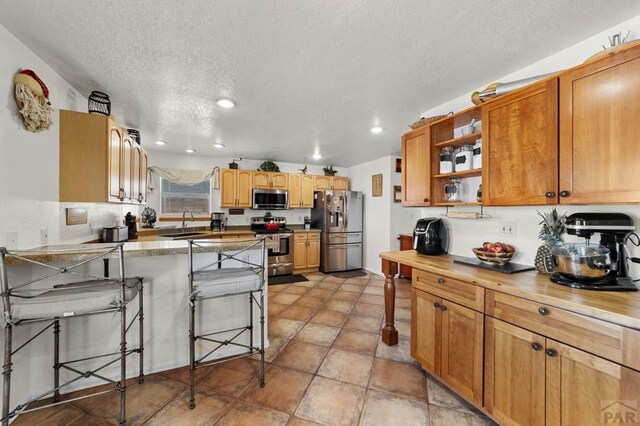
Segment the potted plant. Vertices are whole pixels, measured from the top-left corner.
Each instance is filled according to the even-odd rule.
[[[562,236],[565,231],[566,213],[559,215],[555,207],[549,212],[546,213],[536,212],[543,219],[539,224],[543,226],[537,236],[544,242],[537,251],[535,259],[535,266],[540,273],[547,274],[551,274],[555,272],[556,268],[552,257],[551,250],[556,246],[563,244]]]
[[[278,172],[280,171],[279,166],[272,161],[264,161],[259,167],[258,171],[273,172]]]
[[[333,169],[333,166],[331,165],[329,166],[325,166],[323,169],[324,175],[327,176],[334,176],[338,171]]]

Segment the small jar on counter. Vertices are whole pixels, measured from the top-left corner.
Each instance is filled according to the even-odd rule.
[[[472,167],[473,147],[472,145],[462,145],[455,153],[455,172],[469,171]]]
[[[454,173],[454,152],[453,147],[447,146],[441,149],[440,154],[440,164],[439,173],[441,174]]]
[[[482,168],[482,139],[478,138],[475,143],[473,147],[473,158],[472,165],[473,169],[478,169]]]

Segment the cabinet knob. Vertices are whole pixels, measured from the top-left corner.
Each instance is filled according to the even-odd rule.
[[[434,302],[433,305],[436,309],[440,307],[440,304],[438,302]]]
[[[555,196],[555,192],[549,191],[550,192],[546,192],[545,195],[546,198],[554,198]]]
[[[442,311],[446,311],[447,309],[448,308],[444,305],[442,305],[441,308]]]
[[[557,355],[557,351],[551,348],[546,350],[546,355],[548,355],[550,357],[555,357]]]
[[[533,350],[538,351],[542,349],[542,345],[538,343],[532,343],[531,346]]]
[[[437,280],[437,281],[439,284],[443,284],[445,283],[445,279],[441,277],[440,276]]]
[[[568,191],[562,191],[559,193],[560,197],[566,198],[570,196],[570,192]]]
[[[548,309],[544,307],[540,307],[538,310],[539,314],[543,316],[546,316],[550,313]]]
[[[428,198],[424,198],[423,201],[423,202],[427,202],[430,200]]]

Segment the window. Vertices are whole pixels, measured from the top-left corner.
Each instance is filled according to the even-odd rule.
[[[186,185],[174,183],[164,178],[161,181],[161,214],[180,214],[187,210],[191,210],[196,215],[208,215],[210,211],[211,193],[211,181],[209,180],[193,185]]]

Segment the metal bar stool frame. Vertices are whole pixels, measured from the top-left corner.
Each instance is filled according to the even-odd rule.
[[[3,426],[8,426],[10,419],[21,414],[46,408],[111,392],[120,392],[120,424],[125,426],[126,380],[126,357],[135,353],[139,353],[139,370],[138,383],[144,383],[143,306],[143,278],[137,277],[128,279],[137,281],[139,310],[127,325],[126,290],[127,281],[124,270],[123,242],[114,246],[83,249],[83,253],[90,252],[89,258],[81,260],[71,266],[61,267],[51,265],[31,259],[21,252],[12,252],[0,246],[0,285],[4,316],[4,345],[2,417],[0,421]],[[23,319],[13,319],[11,297],[32,298],[38,296],[26,296],[15,291],[60,274],[66,274],[90,278],[86,281],[61,284],[45,289],[51,291],[73,288],[92,288],[96,286],[116,283],[120,284],[120,300],[116,307],[65,316],[61,316]],[[120,346],[118,351],[64,362],[60,362],[60,320],[104,314],[109,313],[120,313]],[[12,363],[12,357],[52,326],[54,337],[54,387],[19,404],[11,410],[10,405],[10,398]],[[12,258],[21,262],[55,270],[50,273],[12,287],[9,283],[8,277],[7,258]],[[114,385],[116,389],[101,391],[60,402],[60,390],[82,379],[93,377]],[[119,271],[118,279],[78,272],[73,270],[99,259],[106,259],[117,256]],[[13,328],[18,326],[39,323],[49,323],[15,350],[12,348]],[[127,349],[126,335],[137,318],[139,323],[139,348]],[[76,363],[108,357],[112,357],[119,356],[91,370],[83,371],[71,366]],[[118,381],[109,379],[98,372],[120,360],[120,377]],[[28,405],[53,394],[53,402],[48,404],[29,409]],[[63,368],[73,373],[75,377],[60,385],[60,372]],[[74,255],[75,249],[63,249],[59,250],[49,250],[44,253],[53,253]],[[38,253],[29,250],[28,254]],[[104,275],[108,275],[107,268]]]
[[[188,240],[189,296],[189,347],[190,365],[189,384],[190,388],[189,399],[189,405],[191,409],[195,408],[195,369],[206,367],[223,362],[256,354],[260,354],[260,386],[265,387],[264,363],[265,359],[265,351],[264,347],[265,335],[265,313],[264,306],[266,237],[259,237],[259,239],[233,240],[234,242],[244,246],[231,254],[215,250],[215,246],[223,243],[219,240]],[[249,325],[231,329],[198,335],[195,328],[196,302],[212,299],[241,295],[249,294]],[[260,277],[260,287],[255,290],[228,293],[214,296],[200,297],[194,287],[194,280],[199,274],[209,272],[214,268],[221,269],[222,263],[229,260],[233,260],[248,266]],[[206,361],[207,358],[223,347],[229,344],[245,348],[248,352],[237,355]],[[194,271],[193,258],[195,253],[204,253],[211,252],[217,254],[217,260]],[[259,308],[260,312],[260,328],[261,338],[259,347],[253,346],[254,326],[254,320],[253,305],[254,301]],[[219,345],[196,360],[195,343],[198,339]],[[239,257],[244,252],[257,249],[259,247],[261,255],[261,260],[259,264],[254,263]],[[231,339],[221,340],[210,337],[229,332],[237,332]],[[234,342],[249,330],[249,345]],[[259,293],[259,301],[256,297],[255,293]]]

